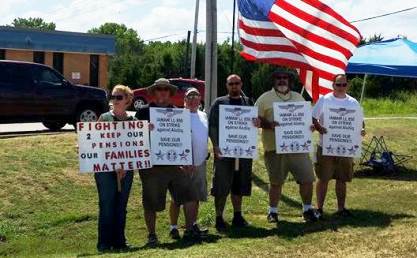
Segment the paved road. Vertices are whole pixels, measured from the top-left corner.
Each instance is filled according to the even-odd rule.
[[[24,123],[20,124],[0,124],[0,133],[3,134],[7,133],[11,133],[34,132],[45,132],[49,131],[47,128],[42,125],[42,123]],[[67,124],[63,129],[66,130],[74,130],[73,126]]]
[[[31,133],[44,132],[48,132],[49,130],[40,123],[19,123],[17,124],[0,124],[0,134],[5,134],[26,133],[24,132]],[[74,130],[74,126],[68,124],[62,129],[66,131],[70,130]],[[135,115],[135,112],[127,111],[131,115]]]

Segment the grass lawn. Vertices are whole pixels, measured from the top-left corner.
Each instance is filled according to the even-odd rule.
[[[102,256],[136,257],[141,256],[180,257],[194,256],[201,257],[266,257],[270,256],[293,257],[417,257],[417,158],[407,163],[407,168],[395,175],[388,176],[368,175],[357,166],[357,176],[349,186],[347,203],[356,217],[348,219],[338,219],[331,216],[335,210],[334,182],[329,189],[326,210],[327,220],[316,224],[305,224],[300,216],[301,205],[296,184],[291,180],[285,185],[283,198],[279,208],[282,220],[277,228],[266,222],[267,196],[267,178],[262,158],[254,163],[254,181],[253,196],[244,200],[244,214],[251,223],[250,228],[221,235],[215,232],[213,198],[201,206],[200,223],[209,228],[211,234],[208,240],[202,244],[192,245],[173,241],[168,238],[168,217],[166,212],[160,213],[157,226],[162,245],[155,249],[143,248],[147,236],[140,199],[140,180],[136,174],[128,209],[127,234],[130,243],[138,247],[132,253],[108,254]],[[76,137],[74,133],[6,139],[0,139],[0,234],[6,237],[5,241],[0,241],[0,256],[43,256],[56,257],[93,256],[98,255],[95,248],[97,229],[97,196],[93,176],[78,176],[78,163],[75,149]],[[412,155],[417,153],[417,120],[373,120],[367,122],[368,134],[366,141],[370,140],[372,135],[383,135],[393,151]],[[229,221],[232,210],[228,202],[226,216]]]
[[[374,99],[369,97],[365,97],[363,101],[362,105],[365,111],[365,117],[384,116],[411,116],[415,117],[417,113],[417,93],[401,92],[394,97],[388,98],[382,98]]]

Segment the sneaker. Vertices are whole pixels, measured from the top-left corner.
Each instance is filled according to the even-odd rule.
[[[232,222],[232,226],[237,227],[245,227],[249,225],[247,221],[242,217],[244,216],[239,215],[238,216],[234,216]]]
[[[324,220],[324,212],[322,208],[320,208],[316,210],[317,216],[318,214],[318,219],[320,220]]]
[[[179,240],[181,238],[180,235],[180,234],[177,228],[174,228],[170,230],[169,235],[171,238],[171,239],[175,240]]]
[[[107,253],[112,251],[110,250],[112,250],[110,246],[105,246],[101,245],[97,247],[97,251],[100,253]]]
[[[279,219],[278,221],[278,213],[276,213],[272,212],[268,214],[267,219],[269,223],[278,223]]]
[[[353,217],[353,215],[348,209],[344,208],[341,210],[336,212],[335,215],[339,217]]]
[[[318,221],[319,217],[318,213],[315,210],[311,208],[311,209],[306,210],[308,211],[303,212],[303,217],[306,222],[314,222]]]
[[[147,246],[152,247],[154,247],[158,245],[159,243],[159,241],[156,234],[154,233],[152,233],[148,235],[148,239]]]
[[[226,231],[228,226],[226,222],[224,221],[223,217],[219,216],[220,217],[216,217],[216,222],[215,226],[217,230],[217,231],[222,232]]]
[[[122,243],[124,244],[118,244],[113,246],[113,249],[120,252],[125,252],[130,250],[134,248],[133,247],[127,243]]]
[[[321,218],[323,216],[324,212],[322,208],[318,208],[316,211],[320,216]]]
[[[207,237],[208,235],[209,230],[207,229],[200,229],[198,225],[199,224],[194,224],[193,226],[193,230],[198,233],[201,237]]]
[[[185,230],[184,232],[183,239],[184,240],[188,242],[197,242],[201,241],[201,237],[200,232],[195,230],[194,227],[193,228],[189,230]]]

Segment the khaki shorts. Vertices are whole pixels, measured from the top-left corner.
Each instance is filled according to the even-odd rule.
[[[165,209],[167,191],[169,191],[175,203],[180,205],[192,201],[197,201],[196,196],[195,189],[191,187],[192,183],[191,177],[179,170],[179,166],[154,166],[153,168],[139,171],[142,183],[142,202],[145,210],[159,212]]]
[[[264,153],[265,165],[268,172],[270,183],[274,185],[283,185],[290,171],[298,184],[311,183],[315,181],[312,162],[308,154],[278,154],[274,151],[268,151]]]
[[[203,201],[203,202],[207,201],[208,195],[206,173],[206,162],[205,162],[199,166],[196,167],[196,172],[192,175],[191,179],[192,183],[192,187],[194,188],[196,195],[196,199],[199,201]]]
[[[325,181],[329,181],[333,179],[339,180],[344,182],[348,182],[352,181],[353,175],[353,164],[354,166],[353,158],[346,157],[324,156],[322,154],[322,147],[318,145],[317,150],[317,163],[315,163],[315,169],[317,177],[321,180]]]

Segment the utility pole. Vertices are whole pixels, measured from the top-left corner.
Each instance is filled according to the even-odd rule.
[[[189,72],[188,68],[189,69],[188,61],[189,59],[189,53],[190,43],[191,31],[188,31],[187,33],[187,37],[185,58],[185,62],[184,67],[185,67],[184,72],[184,76],[185,78],[188,74]]]
[[[233,0],[233,14],[232,35],[232,39],[231,56],[231,73],[235,72],[234,71],[235,52],[235,36],[236,18],[236,0]]]
[[[205,110],[208,110],[215,98],[217,98],[217,0],[207,0],[206,5],[206,40],[205,63]]]
[[[196,78],[196,66],[197,46],[197,40],[198,28],[199,8],[199,0],[196,0],[195,15],[194,27],[193,36],[192,50],[191,59],[191,67],[190,78]]]

